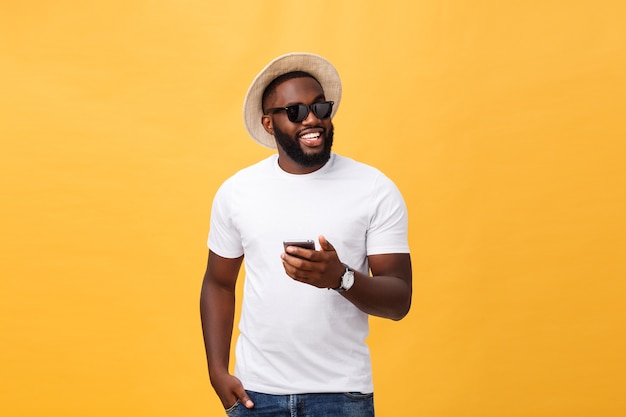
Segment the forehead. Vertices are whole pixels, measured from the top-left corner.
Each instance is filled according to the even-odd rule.
[[[289,79],[276,86],[275,93],[270,97],[268,97],[269,104],[279,106],[298,103],[310,103],[321,98],[324,98],[324,92],[320,84],[314,79],[310,77],[300,77]]]

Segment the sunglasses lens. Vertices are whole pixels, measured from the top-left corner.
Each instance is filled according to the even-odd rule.
[[[309,108],[302,104],[297,104],[286,107],[287,116],[290,121],[296,123],[303,121],[307,117],[309,112]]]
[[[329,102],[316,103],[312,105],[313,111],[316,116],[320,119],[325,119],[329,117],[332,111],[332,106],[333,102],[327,101]]]
[[[308,117],[310,109],[314,112],[315,116],[320,119],[325,119],[331,116],[333,101],[328,101],[326,102],[316,103],[310,106],[302,104],[297,104],[285,107],[286,112],[289,120],[294,123],[300,123]]]

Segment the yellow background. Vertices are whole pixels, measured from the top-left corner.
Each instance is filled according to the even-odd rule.
[[[408,317],[399,323],[372,318],[372,345],[378,416],[622,416],[626,414],[626,314],[625,137],[626,4],[622,1],[501,1],[497,0],[367,1],[265,1],[229,2],[160,0],[60,1],[26,0],[0,4],[0,260],[0,414],[7,416],[219,416],[222,410],[207,377],[198,310],[199,291],[207,252],[205,245],[212,197],[220,183],[235,171],[271,154],[246,137],[240,109],[249,82],[270,59],[289,51],[311,51],[328,57],[337,67],[344,81],[344,98],[336,119],[336,151],[381,168],[402,190],[410,210],[410,241],[414,262],[414,305]]]

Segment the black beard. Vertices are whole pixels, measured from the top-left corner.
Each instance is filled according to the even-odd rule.
[[[279,145],[285,152],[289,158],[299,165],[307,168],[324,165],[330,158],[334,132],[334,127],[331,125],[330,129],[325,132],[324,145],[323,149],[319,152],[314,154],[307,154],[302,149],[297,138],[288,135],[275,126],[274,127],[274,136]]]

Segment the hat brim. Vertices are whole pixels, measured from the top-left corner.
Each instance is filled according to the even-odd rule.
[[[331,63],[322,57],[311,53],[289,53],[273,60],[257,75],[251,84],[244,99],[243,112],[244,124],[252,139],[263,146],[272,149],[276,149],[276,143],[273,135],[266,132],[262,124],[262,95],[268,85],[275,79],[284,74],[295,71],[303,71],[310,74],[318,80],[324,92],[326,99],[334,102],[331,117],[335,115],[340,104],[342,92],[341,80],[337,71]]]

